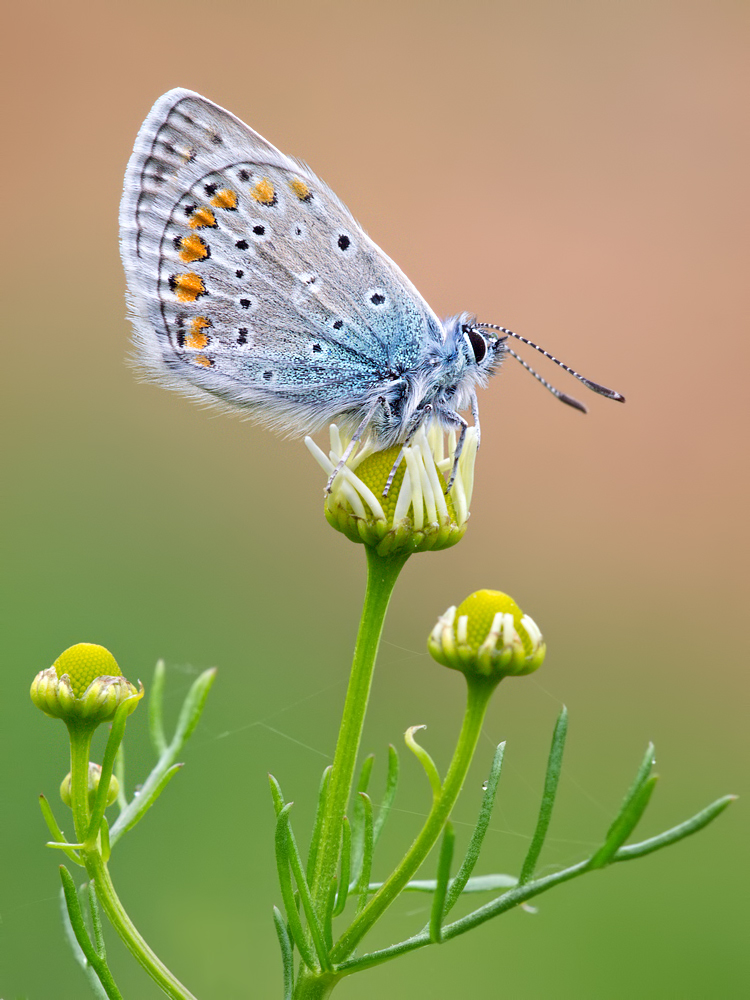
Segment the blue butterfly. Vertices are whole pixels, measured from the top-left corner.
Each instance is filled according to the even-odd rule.
[[[354,431],[353,443],[365,434],[380,449],[409,442],[421,426],[434,422],[458,432],[458,454],[468,425],[461,412],[470,409],[478,429],[477,392],[498,369],[506,353],[512,355],[562,401],[584,410],[582,404],[549,385],[507,345],[509,336],[542,350],[504,327],[479,322],[467,312],[441,321],[398,267],[369,238],[334,193],[302,163],[283,154],[236,117],[196,93],[177,88],[159,98],[140,129],[126,173],[120,213],[121,246],[139,363],[156,380],[189,396],[239,410],[273,428],[289,434],[314,432],[334,420]],[[624,397],[560,365],[591,389],[621,402]]]

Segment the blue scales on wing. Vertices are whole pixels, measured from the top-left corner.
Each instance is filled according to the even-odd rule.
[[[308,432],[338,417],[357,422],[371,410],[379,392],[425,362],[425,353],[444,339],[440,321],[396,265],[370,240],[337,197],[301,163],[284,155],[234,116],[196,94],[176,89],[159,99],[141,128],[127,172],[121,211],[122,244],[140,364],[159,381],[188,394],[238,408],[281,431]]]

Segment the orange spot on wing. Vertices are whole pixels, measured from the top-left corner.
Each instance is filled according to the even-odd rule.
[[[194,363],[200,366],[208,368],[213,366],[214,362],[206,356],[202,355],[196,355],[193,359]]]
[[[216,227],[216,222],[214,214],[208,206],[203,206],[196,209],[189,218],[189,226],[194,229],[208,227]]]
[[[170,287],[180,302],[195,302],[197,298],[206,293],[206,289],[202,278],[197,274],[190,272],[177,275],[172,275],[169,280]]]
[[[205,241],[195,234],[191,234],[180,239],[180,258],[183,262],[188,263],[205,259],[209,256],[209,249]]]
[[[203,349],[208,345],[210,337],[203,331],[211,327],[211,322],[207,317],[201,316],[196,316],[191,321],[190,331],[185,338],[184,344],[187,348],[194,349]]]
[[[238,201],[236,192],[230,189],[222,189],[216,193],[211,200],[211,204],[217,208],[228,210],[236,209]]]
[[[268,178],[263,178],[252,188],[251,193],[252,197],[261,204],[268,205],[273,205],[276,201],[276,196],[274,188],[271,182]]]
[[[311,193],[307,185],[300,179],[295,178],[290,183],[290,188],[299,199],[303,201],[309,200]]]

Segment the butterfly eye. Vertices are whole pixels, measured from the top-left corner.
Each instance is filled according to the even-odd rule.
[[[487,347],[486,342],[483,336],[473,329],[469,328],[464,330],[464,334],[472,349],[475,361],[479,365],[487,354]]]

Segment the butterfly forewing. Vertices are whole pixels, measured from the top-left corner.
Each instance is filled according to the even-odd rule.
[[[369,408],[379,386],[420,363],[426,344],[443,338],[439,321],[397,267],[372,243],[336,196],[302,164],[285,156],[228,112],[188,91],[172,91],[157,102],[141,128],[126,176],[121,215],[122,244],[141,360],[153,373],[176,388],[244,408],[265,422],[292,431],[313,429],[344,413],[356,417]]]

